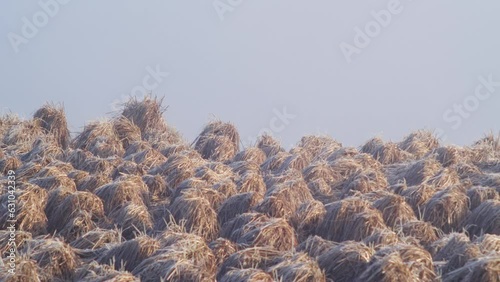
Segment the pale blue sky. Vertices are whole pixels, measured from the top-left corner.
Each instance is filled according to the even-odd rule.
[[[470,103],[481,76],[500,82],[500,2],[494,0],[476,1],[400,1],[401,12],[392,16],[390,22],[348,63],[339,46],[343,42],[354,45],[355,27],[363,29],[374,18],[369,12],[386,9],[390,1],[366,1],[353,3],[342,1],[252,0],[234,4],[221,20],[211,1],[69,1],[68,5],[59,4],[59,9],[33,37],[20,44],[16,53],[9,39],[9,32],[22,36],[23,16],[33,23],[33,17],[43,11],[38,2],[9,0],[0,2],[1,23],[0,28],[0,77],[1,112],[12,111],[27,117],[46,101],[64,102],[72,131],[79,131],[86,121],[108,116],[114,102],[119,101],[147,77],[147,67],[169,73],[152,92],[163,97],[168,109],[165,115],[167,122],[174,126],[191,142],[213,115],[236,124],[244,141],[251,140],[263,128],[268,128],[276,117],[275,110],[281,111],[284,107],[295,116],[286,126],[275,126],[275,134],[287,146],[307,134],[328,134],[347,145],[360,145],[375,134],[396,142],[412,130],[423,128],[441,128],[446,132],[448,143],[468,144],[490,130],[500,131],[500,87],[495,87],[489,98],[482,100],[462,117],[454,112],[448,112],[448,122],[443,117],[447,110],[467,99]]]

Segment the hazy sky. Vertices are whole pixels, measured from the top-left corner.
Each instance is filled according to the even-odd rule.
[[[0,112],[13,111],[27,118],[46,101],[63,102],[72,131],[80,131],[85,122],[108,116],[118,103],[133,92],[140,94],[145,87],[163,98],[167,106],[166,120],[191,141],[211,118],[216,117],[236,124],[244,141],[253,140],[262,129],[271,129],[286,147],[308,134],[328,134],[347,145],[358,146],[377,134],[387,140],[398,141],[412,130],[441,128],[450,143],[469,144],[491,130],[499,132],[500,123],[500,2],[495,0],[475,1],[426,1],[422,0],[356,1],[239,0],[201,1],[66,1],[61,0],[21,1],[8,0],[0,2],[1,25],[0,58]]]

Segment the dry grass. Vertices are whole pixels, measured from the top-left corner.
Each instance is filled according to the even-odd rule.
[[[451,187],[436,193],[427,203],[424,208],[423,220],[430,222],[435,226],[441,229],[443,232],[448,233],[459,230],[461,223],[469,213],[469,200],[463,187]]]
[[[415,215],[411,207],[406,202],[404,198],[398,195],[392,194],[388,195],[375,201],[372,205],[376,208],[381,212],[385,222],[387,226],[392,227],[399,225],[412,220],[416,220]]]
[[[445,263],[440,270],[444,274],[446,274],[465,265],[467,261],[474,259],[480,256],[481,252],[478,246],[471,243],[466,235],[462,233],[452,233],[433,243],[431,247],[434,261],[444,261]]]
[[[251,221],[243,226],[242,226],[240,231],[236,231],[231,234],[233,240],[240,245],[246,248],[253,247],[271,247],[281,251],[285,251],[292,250],[297,244],[297,239],[293,229],[284,219],[278,218],[271,218],[264,221]]]
[[[256,211],[266,214],[271,217],[277,217],[290,218],[296,211],[302,203],[312,202],[313,198],[307,186],[306,182],[300,179],[301,180],[296,180],[288,181],[280,185],[276,185],[267,190],[263,201],[256,207]]]
[[[28,256],[24,255],[22,257],[18,257],[15,262],[16,266],[16,270],[14,274],[10,274],[4,266],[0,266],[1,271],[0,274],[0,280],[7,282],[35,282],[48,281],[48,279],[53,279],[57,277],[50,277],[50,273],[44,274],[42,270],[37,264],[37,262]],[[7,261],[7,259],[4,260]],[[4,263],[7,264],[7,262]]]
[[[89,151],[96,156],[103,158],[114,156],[122,156],[125,152],[121,141],[112,123],[108,121],[98,121],[87,124],[82,132],[73,140],[72,145],[75,148]]]
[[[434,242],[439,239],[442,232],[441,230],[433,226],[428,222],[421,221],[417,220],[412,220],[414,221],[409,221],[396,228],[405,235],[403,236],[408,236],[414,238],[423,246],[427,248]]]
[[[240,139],[239,134],[235,126],[229,123],[225,123],[220,121],[215,121],[208,123],[195,141],[195,148],[201,155],[205,159],[224,162],[233,159],[239,150]]]
[[[121,141],[123,147],[127,152],[130,145],[135,142],[139,142],[142,140],[141,129],[129,119],[122,115],[113,120],[113,124],[116,134]]]
[[[390,142],[384,143],[382,139],[376,137],[371,139],[361,147],[360,151],[372,155],[376,160],[385,165],[398,163],[405,162],[413,158],[411,154],[401,149],[397,144]]]
[[[494,187],[489,187],[475,186],[467,190],[467,195],[470,201],[470,210],[472,211],[476,208],[482,203],[487,200],[500,200],[500,195],[496,190]]]
[[[159,249],[160,243],[154,239],[144,235],[109,247],[97,260],[101,264],[107,264],[113,266],[115,270],[124,269],[128,271],[132,271],[137,266],[144,260],[148,258]]]
[[[101,265],[94,261],[79,268],[76,273],[75,279],[76,281],[91,282],[104,282],[108,281],[131,282],[137,282],[140,280],[133,276],[130,272],[124,271],[118,271],[114,269],[110,266],[105,264]]]
[[[314,200],[305,202],[298,207],[293,215],[291,216],[290,221],[291,224],[294,228],[298,236],[299,242],[303,242],[305,240],[310,236],[315,234],[316,230],[316,226],[323,221],[326,211],[325,206],[321,202]]]
[[[326,278],[336,281],[353,281],[359,273],[362,273],[366,268],[370,260],[374,253],[374,250],[362,243],[358,242],[347,241],[332,248],[318,257],[318,262],[321,268],[325,270]]]
[[[183,193],[183,194],[175,199],[171,205],[170,210],[177,223],[185,226],[187,231],[205,238],[207,241],[211,241],[215,239],[219,231],[219,224],[217,220],[217,212],[213,209],[212,204],[208,199],[203,197],[198,193],[193,192],[191,193]]]
[[[34,119],[39,121],[40,125],[45,131],[46,134],[52,135],[55,139],[57,143],[63,150],[68,148],[70,140],[70,134],[67,123],[66,118],[63,107],[52,104],[46,104],[41,108],[36,111],[33,116]]]
[[[272,273],[275,281],[289,281],[304,282],[315,281],[322,282],[326,281],[325,275],[321,269],[316,261],[304,253],[295,253],[297,254],[283,256],[275,260],[273,265],[268,268],[266,272]]]
[[[410,186],[419,185],[424,183],[439,173],[442,167],[440,163],[436,159],[432,158],[425,158],[427,159],[422,159],[408,163],[396,164],[388,167],[387,170],[388,180],[391,185],[403,182]]]
[[[334,247],[340,245],[337,243],[333,242],[329,240],[327,240],[315,235],[316,236],[311,236],[309,237],[299,245],[297,246],[296,250],[299,252],[303,252],[307,253],[310,257],[316,258],[324,254]]]
[[[15,193],[17,201],[16,202],[17,206],[16,217],[16,229],[20,231],[27,231],[35,236],[47,233],[47,218],[45,213],[39,211],[43,211],[47,202],[48,194],[45,190],[35,185],[28,184],[24,184],[22,188]],[[9,214],[7,204],[0,206],[1,217],[0,215],[0,225],[3,229],[7,228],[8,224],[7,220],[9,220],[8,216]],[[8,203],[8,198],[9,194],[6,193],[0,197],[0,203]]]
[[[278,141],[273,137],[272,136],[265,133],[265,134],[259,137],[257,141],[256,147],[260,149],[265,153],[268,158],[277,154],[277,153],[285,151],[281,146],[280,142]]]
[[[423,248],[412,245],[404,244],[398,244],[400,245],[390,246],[382,249],[377,252],[374,257],[376,261],[376,259],[393,254],[398,254],[403,262],[407,267],[410,271],[411,275],[411,279],[405,281],[433,281],[438,277],[434,270],[433,262],[431,254]]]
[[[73,241],[69,244],[74,248],[85,250],[96,250],[104,247],[108,244],[112,244],[121,243],[120,241],[121,239],[120,234],[117,230],[113,229],[99,229],[95,229],[90,231],[84,234]]]
[[[104,209],[103,202],[95,195],[89,192],[77,191],[66,196],[48,217],[48,231],[51,233],[55,231],[62,231],[71,220],[81,212],[86,212],[91,216],[93,221],[97,221],[104,216]],[[75,238],[84,234],[74,234]]]
[[[500,201],[496,200],[486,200],[473,210],[464,220],[461,226],[466,229],[470,233],[468,234],[479,236],[485,233],[500,235]]]
[[[142,101],[132,98],[128,102],[124,104],[123,109],[121,115],[139,128],[143,139],[150,133],[156,131],[167,131],[167,126],[163,118],[163,114],[165,110],[161,105],[163,99],[159,99],[151,96],[146,96]]]
[[[309,135],[301,138],[300,142],[297,145],[297,147],[301,148],[308,152],[312,160],[322,160],[326,159],[326,156],[330,153],[339,149],[343,146],[341,143],[328,136]]]
[[[137,237],[141,234],[145,234],[150,232],[153,228],[153,219],[148,209],[145,205],[131,203],[114,211],[108,216],[112,221],[113,225],[123,231],[121,233],[124,238],[129,239]]]
[[[462,281],[489,281],[496,282],[500,281],[500,259],[497,254],[492,256],[487,256],[477,260],[470,261],[462,267],[452,272],[447,273],[443,278],[443,282]]]
[[[361,241],[366,237],[372,235],[376,229],[382,229],[386,228],[384,221],[380,212],[371,206],[369,202],[355,198],[349,198],[344,200],[335,202],[326,206],[327,211],[323,221],[317,226],[317,234],[326,239],[338,242],[349,240]]]
[[[238,246],[233,242],[227,239],[223,238],[219,238],[213,241],[208,245],[215,257],[215,263],[217,266],[222,265],[223,262],[231,255],[238,251]]]
[[[0,159],[0,174],[5,175],[7,175],[8,171],[12,170],[14,171],[21,167],[22,163],[17,157],[13,156],[7,156],[7,157]]]
[[[223,282],[271,282],[275,281],[271,275],[261,270],[253,268],[246,269],[236,269],[228,271],[225,275],[221,277],[218,281]]]
[[[220,225],[223,226],[223,225],[237,216],[244,213],[250,212],[251,208],[255,207],[258,202],[262,199],[260,195],[254,192],[248,192],[244,193],[240,193],[228,198],[221,206],[218,211],[218,220]]]
[[[478,238],[473,242],[478,245],[482,253],[486,255],[495,254],[496,254],[500,253],[500,236],[498,235],[486,234]]]
[[[250,162],[260,165],[265,161],[267,157],[265,153],[262,149],[255,147],[248,147],[236,154],[232,161],[233,163],[241,161]]]
[[[388,246],[392,246],[397,244],[401,241],[399,237],[395,232],[390,229],[386,228],[388,229],[380,229],[376,230],[373,234],[365,238],[363,241],[366,245],[371,246],[375,249],[378,250],[384,247]]]
[[[130,203],[138,205],[144,205],[148,203],[149,195],[149,190],[140,177],[132,176],[125,179],[102,186],[95,190],[95,194],[104,201],[104,209],[107,215],[108,214]]]
[[[236,182],[237,188],[239,193],[254,192],[262,196],[266,193],[267,188],[263,178],[260,174],[253,172],[247,172],[238,178]]]
[[[31,259],[35,261],[40,268],[44,276],[51,279],[71,280],[79,263],[79,261],[75,254],[72,250],[70,246],[57,239],[45,238],[40,238],[32,241],[25,247]]]
[[[17,250],[17,275],[8,277],[1,272],[0,281],[328,281],[499,281],[500,229],[500,137],[490,134],[469,147],[441,145],[430,132],[416,131],[397,143],[374,138],[359,147],[347,147],[327,136],[305,136],[287,152],[274,137],[261,135],[256,144],[240,151],[240,137],[235,125],[216,120],[208,123],[191,146],[163,119],[162,99],[149,96],[140,100],[133,99],[124,104],[123,111],[106,120],[90,122],[71,141],[63,108],[49,103],[39,109],[31,120],[22,120],[12,115],[0,117],[0,186],[8,187],[7,171],[16,170],[17,227],[15,245],[11,246],[9,230],[0,231],[0,251]],[[0,189],[0,227],[6,230],[9,194],[6,189]]]
[[[243,250],[237,252],[228,257],[224,262],[220,268],[217,274],[217,280],[220,280],[227,273],[232,270],[239,269],[241,270],[246,269],[256,269],[254,268],[263,269],[269,267],[273,260],[277,259],[283,255],[283,253],[273,248],[265,247],[256,247],[254,248],[247,248]]]
[[[439,141],[432,133],[427,131],[421,130],[414,132],[407,136],[403,141],[399,143],[399,147],[404,150],[412,154],[417,158],[421,158],[431,151],[435,149],[439,146]]]
[[[215,259],[212,253],[201,237],[191,234],[182,233],[174,231],[167,231],[159,237],[160,248],[151,256],[135,267],[133,274],[141,278],[141,281],[161,281],[161,279],[168,281],[212,281],[215,274]],[[179,227],[170,226],[175,229]]]

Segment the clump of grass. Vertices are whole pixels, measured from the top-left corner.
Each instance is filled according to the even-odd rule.
[[[473,210],[464,220],[461,226],[466,229],[470,233],[468,234],[479,236],[485,233],[492,234],[500,235],[500,200],[486,200]]]
[[[417,158],[421,158],[431,151],[439,146],[439,140],[429,131],[421,130],[414,132],[405,137],[403,141],[399,143],[399,147],[404,150],[412,154]]]
[[[381,138],[375,137],[366,142],[361,148],[360,150],[362,153],[366,153],[372,155],[374,159],[378,161],[382,164],[386,165],[404,162],[411,160],[413,157],[411,154],[403,150],[395,143],[389,142],[385,143]]]
[[[228,161],[235,157],[239,150],[240,138],[239,134],[235,126],[229,123],[225,123],[221,121],[213,121],[206,125],[195,141],[195,149],[200,153],[203,158],[215,161],[222,161],[220,162]]]
[[[217,219],[217,212],[214,210],[210,201],[195,191],[190,192],[185,192],[174,200],[170,207],[170,210],[177,223],[183,224],[188,232],[198,235],[210,241],[216,238],[219,230],[219,225]]]
[[[317,281],[319,282],[326,281],[324,272],[320,268],[317,262],[304,253],[295,253],[297,254],[283,256],[275,260],[274,264],[268,268],[267,267],[267,272],[272,273],[274,277],[275,281]]]
[[[148,258],[159,249],[160,243],[155,239],[145,235],[111,246],[96,259],[101,264],[107,264],[113,266],[115,270],[124,269],[128,271],[132,271],[137,266],[144,260]]]
[[[318,261],[319,265],[325,272],[327,279],[335,279],[335,281],[353,281],[359,273],[362,273],[367,267],[370,260],[374,253],[373,249],[360,242],[346,241],[328,250],[318,257]]]
[[[458,281],[498,281],[500,274],[500,258],[496,255],[483,257],[477,260],[472,260],[468,262],[462,267],[454,271],[448,273],[443,277],[443,281],[447,282]]]
[[[472,244],[466,235],[462,233],[452,233],[447,236],[442,238],[431,245],[434,261],[445,261],[445,264],[441,266],[440,270],[444,275],[456,269],[463,267],[467,262],[480,256],[481,252],[478,246],[474,244]]]
[[[72,147],[89,151],[96,156],[103,158],[114,156],[123,156],[124,152],[123,145],[113,125],[110,121],[96,121],[86,125],[83,130],[73,141]]]
[[[378,229],[386,228],[382,215],[377,209],[373,208],[369,202],[355,198],[349,198],[329,204],[326,207],[327,212],[322,222],[317,227],[317,234],[326,239],[338,242],[349,240],[361,241],[366,237],[371,235]]]
[[[392,227],[412,220],[416,220],[415,215],[411,206],[406,203],[404,197],[394,194],[390,194],[374,202],[373,205],[376,208],[381,212],[385,222],[387,226]]]
[[[34,119],[39,121],[40,125],[45,131],[46,134],[49,134],[54,137],[58,145],[64,150],[69,147],[70,138],[70,134],[67,123],[66,118],[65,112],[63,107],[52,104],[46,104],[41,108],[36,111],[33,116]]]

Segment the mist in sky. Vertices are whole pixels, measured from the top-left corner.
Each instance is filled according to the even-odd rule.
[[[164,98],[166,122],[177,128],[188,141],[192,141],[210,119],[216,118],[235,123],[244,143],[251,143],[261,132],[270,131],[287,147],[309,134],[327,134],[348,146],[359,146],[374,135],[397,142],[413,130],[422,129],[436,130],[446,143],[469,144],[491,131],[500,131],[500,2],[492,0],[479,1],[446,1],[400,0],[352,2],[279,0],[271,1],[218,0],[198,1],[70,1],[66,0],[16,1],[0,1],[1,24],[0,59],[0,113],[15,112],[26,118],[46,102],[59,102],[64,104],[71,131],[81,131],[86,122],[111,116],[129,96],[149,93]]]

